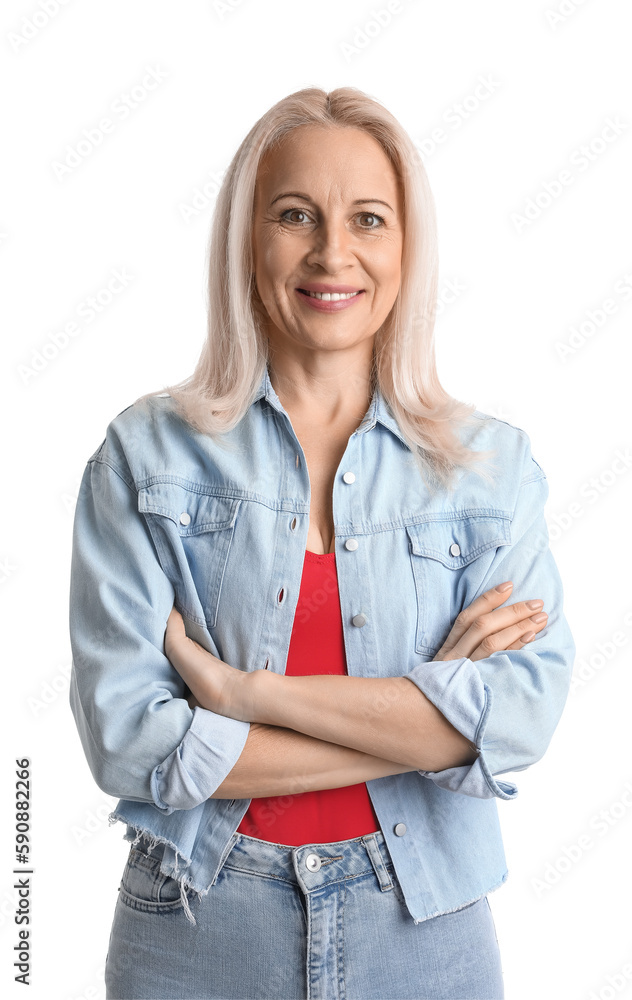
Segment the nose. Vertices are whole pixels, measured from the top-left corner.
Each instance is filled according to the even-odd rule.
[[[354,261],[352,250],[353,236],[348,230],[342,219],[325,219],[314,231],[312,245],[307,255],[306,260],[307,265],[314,266],[318,265],[330,274],[336,274],[341,271],[344,266]]]

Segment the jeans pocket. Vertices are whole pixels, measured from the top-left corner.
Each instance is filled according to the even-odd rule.
[[[135,848],[131,848],[123,873],[120,885],[120,897],[122,902],[131,908],[150,913],[165,913],[174,911],[182,907],[180,882],[160,870],[160,858],[148,855]],[[192,894],[191,890],[185,889],[188,899]]]

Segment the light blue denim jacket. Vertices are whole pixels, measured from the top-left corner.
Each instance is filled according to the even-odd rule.
[[[125,839],[136,843],[141,835],[166,845],[161,870],[179,880],[186,911],[189,895],[210,892],[250,800],[209,799],[231,770],[244,748],[250,724],[187,705],[185,684],[164,655],[164,629],[174,601],[186,620],[188,635],[228,663],[243,670],[285,671],[307,540],[310,487],[305,455],[266,370],[253,403],[221,446],[177,417],[170,396],[158,396],[149,408],[135,403],[113,418],[100,445],[86,464],[75,513],[70,596],[70,628],[73,659],[70,702],[88,763],[98,787],[120,800],[109,821],[127,823]],[[366,782],[410,913],[415,922],[460,908],[503,883],[508,875],[495,800],[515,798],[517,786],[500,776],[527,768],[543,756],[562,713],[570,683],[576,646],[563,613],[563,587],[550,549],[543,511],[549,486],[524,430],[478,411],[467,443],[476,450],[494,448],[500,469],[493,487],[470,471],[460,475],[454,492],[430,494],[379,388],[361,423],[349,439],[332,488],[336,562],[348,675],[374,677],[406,675],[478,749],[476,762],[435,772],[413,771]],[[460,611],[487,589],[513,579],[509,603],[541,597],[550,619],[532,644],[479,659],[432,660]]]

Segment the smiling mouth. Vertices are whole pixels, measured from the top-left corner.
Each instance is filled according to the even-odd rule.
[[[347,293],[326,293],[307,291],[299,287],[297,291],[307,296],[325,301],[332,301],[347,300],[353,298],[362,293],[363,290],[359,290],[355,292]]]

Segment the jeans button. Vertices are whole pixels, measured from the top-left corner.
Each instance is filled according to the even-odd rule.
[[[305,860],[305,864],[308,870],[315,872],[319,870],[321,866],[321,861],[319,856],[315,854],[309,854]]]
[[[405,824],[401,822],[395,825],[394,830],[395,835],[401,837],[406,833],[407,828]]]

